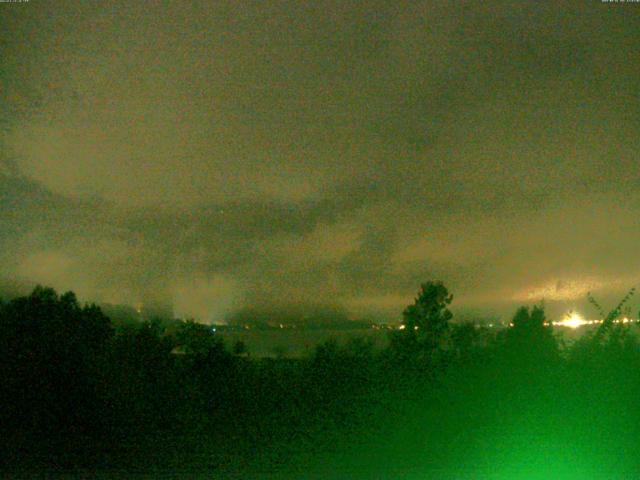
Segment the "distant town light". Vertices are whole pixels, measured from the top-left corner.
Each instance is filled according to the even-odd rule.
[[[560,321],[554,323],[554,325],[567,327],[573,329],[575,329],[590,323],[586,320],[578,313],[572,311],[568,317]]]

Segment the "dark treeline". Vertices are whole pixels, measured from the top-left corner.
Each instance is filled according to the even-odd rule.
[[[378,350],[367,339],[322,343],[308,359],[253,359],[240,344],[227,346],[209,327],[188,321],[165,325],[155,321],[115,327],[97,306],[80,305],[73,293],[59,295],[52,289],[37,287],[32,294],[0,304],[0,464],[6,472],[197,472],[253,478],[380,478],[427,478],[634,478],[640,471],[640,415],[637,403],[640,398],[640,348],[630,326],[615,322],[623,303],[607,315],[604,323],[569,346],[554,332],[541,305],[516,311],[511,328],[495,331],[456,322],[448,308],[453,298],[440,282],[424,283],[414,303],[404,311],[404,329],[392,331],[388,348]]]

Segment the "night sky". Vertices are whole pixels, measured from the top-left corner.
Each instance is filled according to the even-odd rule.
[[[377,313],[379,319],[397,319],[424,280],[441,279],[454,294],[457,310],[497,316],[545,298],[552,316],[575,307],[590,317],[585,295],[590,290],[607,305],[640,283],[640,4],[587,1],[452,2],[315,0],[311,1],[95,2],[31,0],[25,3],[0,3],[0,282],[6,286],[40,283],[77,292],[82,300],[133,304],[154,301],[172,302],[176,313],[214,322],[244,305],[327,305],[347,309],[354,317]]]

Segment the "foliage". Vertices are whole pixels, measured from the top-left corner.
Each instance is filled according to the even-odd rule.
[[[453,298],[441,282],[423,283],[414,303],[403,311],[404,329],[395,331],[388,348],[380,350],[368,339],[357,338],[341,343],[333,339],[318,345],[309,358],[254,358],[244,355],[246,346],[239,342],[228,352],[220,336],[209,327],[189,320],[164,325],[154,321],[122,326],[116,333],[98,307],[79,304],[75,296],[39,287],[30,295],[0,304],[0,394],[3,435],[0,440],[3,469],[28,467],[40,471],[62,468],[76,472],[107,467],[135,471],[164,471],[205,470],[229,477],[256,477],[285,467],[307,476],[328,477],[336,469],[365,478],[395,478],[399,469],[438,473],[435,478],[484,477],[515,462],[508,478],[517,477],[522,461],[558,479],[557,471],[548,468],[548,451],[563,457],[572,468],[589,468],[588,459],[597,452],[597,467],[612,469],[609,478],[634,478],[640,470],[640,458],[630,446],[640,432],[640,414],[630,407],[640,393],[640,347],[630,327],[615,322],[633,291],[606,317],[612,320],[602,334],[595,332],[561,349],[542,305],[517,309],[511,326],[496,334],[472,323],[455,323],[449,308]],[[504,455],[518,448],[518,455]]]
[[[525,306],[520,307],[516,312],[511,322],[512,326],[505,331],[503,348],[509,362],[519,365],[525,365],[540,369],[546,368],[559,360],[559,348],[557,340],[553,333],[552,323],[547,321],[543,305],[536,305],[531,309]]]
[[[603,309],[589,291],[587,296],[589,301],[597,310],[603,320],[597,331],[596,337],[601,338],[616,327],[615,321],[619,319],[622,314],[624,307],[635,293],[635,286],[626,294],[616,306],[605,315]],[[624,324],[620,327],[624,328]]]
[[[51,288],[36,287],[30,296],[13,300],[2,306],[0,314],[0,375],[2,379],[0,394],[0,403],[5,406],[0,416],[4,422],[20,429],[24,428],[36,435],[40,432],[81,430],[95,421],[92,417],[95,406],[93,366],[103,354],[113,334],[108,320],[95,305],[80,306],[74,294],[69,292],[60,296]]]
[[[588,300],[596,309],[603,320],[599,327],[594,331],[587,332],[574,346],[571,352],[572,361],[590,365],[607,363],[612,359],[618,359],[613,363],[622,363],[623,361],[620,357],[631,355],[638,351],[638,338],[632,334],[630,324],[620,322],[625,306],[636,292],[633,287],[618,303],[615,307],[605,314],[605,311],[598,301],[589,292]]]
[[[391,340],[391,344],[396,356],[405,362],[422,365],[428,365],[437,362],[437,358],[444,347],[450,328],[449,323],[453,316],[448,307],[452,303],[453,297],[441,282],[430,281],[423,284],[413,304],[407,307],[403,312],[403,319],[402,330],[393,333]]]
[[[184,353],[201,356],[206,356],[210,354],[221,354],[224,350],[224,346],[221,338],[216,335],[209,326],[198,323],[192,320],[189,320],[179,325],[175,334],[175,341],[178,347],[181,347]]]

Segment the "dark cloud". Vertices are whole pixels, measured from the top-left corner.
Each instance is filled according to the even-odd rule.
[[[102,300],[134,302],[153,296],[172,299],[180,312],[211,319],[244,304],[279,301],[340,304],[354,311],[375,308],[398,312],[425,278],[442,278],[465,306],[497,310],[542,297],[572,305],[591,289],[613,297],[639,279],[633,246],[640,240],[637,154],[640,18],[633,4],[509,2],[356,2],[327,0],[314,2],[117,3],[81,4],[74,2],[2,4],[0,135],[0,215],[3,277],[45,282]]]

